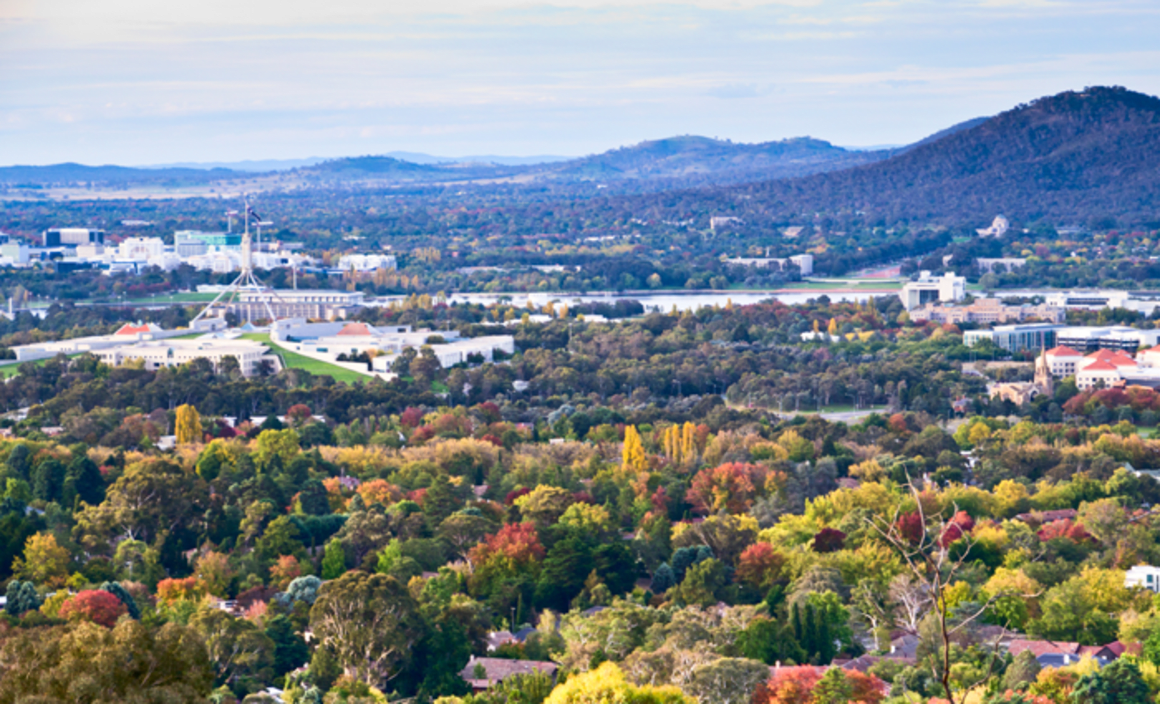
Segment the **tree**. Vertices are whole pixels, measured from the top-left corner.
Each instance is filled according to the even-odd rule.
[[[115,625],[119,617],[127,612],[127,608],[123,602],[114,595],[104,590],[88,590],[80,592],[66,601],[61,607],[58,613],[60,618],[69,620],[76,619],[88,620],[111,629]]]
[[[554,524],[564,513],[574,499],[571,492],[557,487],[540,485],[530,492],[517,498],[514,503],[518,507],[523,518],[533,521],[539,526],[546,526]]]
[[[29,611],[35,610],[40,608],[42,601],[33,583],[29,581],[12,580],[7,587],[5,610],[9,615],[18,617]]]
[[[264,430],[257,436],[257,445],[254,457],[259,467],[266,467],[276,455],[284,467],[288,465],[300,451],[299,439],[297,433],[291,429],[284,430]]]
[[[133,596],[119,582],[103,582],[99,588],[115,596],[125,605],[127,612],[132,619],[140,619],[141,615],[140,610]]]
[[[189,628],[171,622],[153,630],[132,619],[121,619],[111,631],[94,623],[82,622],[59,628],[19,630],[6,640],[1,657],[7,666],[0,684],[0,702],[36,701],[53,702],[164,702],[175,704],[193,704],[204,702],[212,684],[212,674],[206,650],[199,636]]]
[[[384,685],[399,676],[407,665],[414,647],[423,635],[422,622],[418,614],[417,605],[405,587],[388,575],[351,572],[324,584],[311,611],[310,624],[320,647],[327,650],[347,675],[371,686]]]
[[[215,609],[198,610],[189,620],[189,626],[201,636],[214,667],[216,684],[234,687],[243,682],[257,683],[269,679],[274,657],[275,644],[258,626],[248,620],[236,618],[226,612]]]
[[[234,572],[230,564],[228,555],[213,551],[209,551],[200,556],[196,561],[194,573],[200,586],[205,592],[218,597],[224,597],[233,578]]]
[[[810,702],[813,689],[821,677],[820,669],[812,666],[800,666],[796,667],[783,667],[776,669],[773,675],[767,683],[759,687],[753,698],[754,704],[804,704]]]
[[[759,661],[742,658],[720,658],[711,662],[694,667],[690,677],[682,684],[682,689],[703,704],[748,704],[759,684],[769,677],[769,666]]]
[[[175,428],[176,442],[180,444],[193,444],[202,443],[204,436],[200,416],[196,408],[188,404],[184,404],[177,407],[176,412]]]
[[[846,704],[853,698],[853,685],[847,680],[845,672],[839,667],[830,667],[812,689],[812,704]]]
[[[671,686],[656,687],[651,685],[636,686],[628,682],[619,667],[611,662],[605,662],[596,669],[570,677],[564,684],[556,687],[543,704],[591,704],[595,702],[632,702],[632,704],[694,704],[695,700],[683,695],[678,688]]]
[[[280,614],[266,620],[265,634],[275,646],[272,666],[275,677],[279,677],[292,670],[306,663],[310,655],[309,649],[304,639],[295,630],[289,618]]]
[[[1028,649],[1020,652],[1015,658],[1004,674],[1002,683],[1003,689],[1014,690],[1020,690],[1029,684],[1035,681],[1041,668],[1032,651]]]
[[[104,499],[104,480],[96,463],[84,455],[79,455],[70,462],[66,471],[63,496],[66,505],[72,506],[74,496],[87,504],[96,505]]]
[[[66,549],[58,545],[55,536],[50,533],[38,533],[28,539],[25,545],[23,558],[16,558],[13,563],[13,571],[20,577],[38,584],[53,587],[62,585],[68,576],[71,557]]]
[[[630,425],[625,427],[622,451],[622,465],[625,470],[634,474],[647,471],[648,465],[641,437],[635,426]]]
[[[1149,688],[1135,662],[1128,658],[1121,658],[1094,672],[1083,675],[1076,684],[1071,696],[1077,704],[1146,704],[1150,701]]]
[[[754,478],[757,466],[741,463],[726,463],[716,467],[703,469],[695,476],[685,498],[699,513],[708,514],[726,511],[732,514],[738,514],[746,512],[752,504],[756,492]]]
[[[327,580],[339,578],[346,570],[346,557],[342,542],[336,539],[332,539],[325,546],[322,564],[322,578]]]
[[[322,584],[322,580],[317,577],[312,575],[299,577],[291,581],[284,594],[283,601],[291,604],[297,601],[302,601],[309,605],[313,605],[317,598],[318,591]]]

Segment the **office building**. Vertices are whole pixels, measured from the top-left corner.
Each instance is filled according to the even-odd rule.
[[[935,277],[928,271],[922,271],[917,280],[906,283],[899,294],[905,310],[910,311],[931,303],[951,303],[961,300],[965,297],[966,279],[949,272],[940,277]]]
[[[43,233],[43,246],[47,248],[66,246],[72,246],[95,243],[103,244],[105,239],[105,231],[98,229],[76,228],[50,228]]]

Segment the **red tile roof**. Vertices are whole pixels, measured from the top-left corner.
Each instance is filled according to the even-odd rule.
[[[336,334],[342,336],[368,336],[373,334],[367,324],[363,323],[353,323],[348,323]]]
[[[1032,640],[1017,639],[1010,641],[1009,652],[1013,657],[1026,650],[1030,650],[1035,657],[1051,653],[1075,655],[1079,652],[1080,647],[1078,643],[1072,642],[1059,642],[1044,640]]]
[[[114,333],[116,335],[132,335],[152,332],[151,328],[149,324],[142,324],[134,327],[132,324],[127,323]]]
[[[1081,353],[1067,346],[1058,346],[1046,351],[1045,354],[1055,356],[1081,356]]]
[[[498,658],[473,658],[460,674],[475,689],[485,689],[513,675],[520,674],[529,674],[539,671],[554,677],[557,667],[556,663],[526,660],[517,660]],[[483,668],[486,677],[482,679],[477,679],[475,670],[478,665]]]
[[[1083,371],[1116,371],[1118,367],[1113,364],[1105,361],[1097,361],[1084,367]]]

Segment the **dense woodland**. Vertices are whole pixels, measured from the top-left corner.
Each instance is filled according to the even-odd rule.
[[[516,323],[517,354],[498,363],[443,369],[422,351],[400,361],[398,381],[348,385],[293,369],[253,379],[200,364],[158,371],[105,367],[87,355],[24,366],[0,391],[10,414],[0,448],[0,576],[8,582],[6,614],[0,622],[0,701],[263,701],[265,687],[277,687],[287,702],[381,702],[401,698],[456,704],[624,701],[721,703],[976,701],[1088,702],[1092,688],[1120,688],[1147,702],[1160,687],[1160,617],[1149,593],[1124,588],[1124,569],[1159,560],[1156,480],[1124,470],[1160,464],[1160,442],[1142,438],[1133,422],[1154,423],[1160,399],[1079,392],[1070,381],[1023,409],[987,400],[983,376],[962,373],[968,355],[954,326],[912,325],[891,297],[866,304],[728,306],[594,324],[557,307],[552,323]],[[482,334],[527,311],[509,306],[449,306],[415,298],[410,305],[367,311],[366,319]],[[1044,670],[1031,657],[1006,655],[996,638],[1005,633],[1092,645],[1127,643],[1129,654],[1100,670],[1092,660]],[[484,693],[471,693],[472,657],[552,661],[558,674],[514,676]],[[45,320],[56,330],[114,325],[116,318],[88,320],[88,309],[59,308]],[[805,414],[819,406],[879,408],[850,424]],[[801,333],[819,329],[838,335],[841,342],[802,342]],[[882,657],[909,637],[917,644],[913,657]],[[869,671],[823,667],[865,655]],[[489,651],[489,633],[522,633]],[[176,448],[158,449],[166,435],[176,435]]]

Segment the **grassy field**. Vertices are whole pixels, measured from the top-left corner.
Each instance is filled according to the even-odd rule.
[[[140,297],[125,300],[127,304],[147,305],[156,304],[161,305],[168,304],[208,302],[212,301],[217,294],[213,293],[205,293],[189,292],[187,293],[179,293],[149,297]]]
[[[350,383],[369,380],[371,377],[299,354],[281,347],[271,342],[269,334],[265,333],[247,333],[242,335],[243,338],[258,341],[269,346],[271,350],[280,355],[288,368],[302,369],[316,375],[330,375],[337,381]]]
[[[27,362],[7,361],[0,366],[0,379],[6,379],[17,375],[19,367]],[[46,358],[30,362],[35,366],[40,367],[44,365],[53,358]],[[80,356],[79,354],[69,355],[70,359]]]

